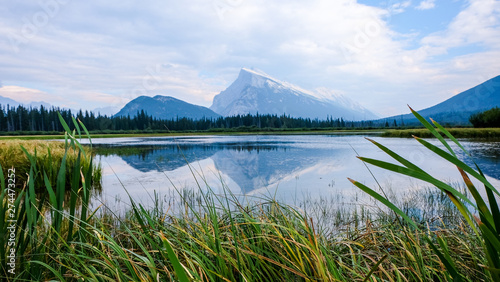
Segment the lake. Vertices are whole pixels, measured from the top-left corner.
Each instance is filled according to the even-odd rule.
[[[97,198],[113,210],[126,210],[129,195],[136,201],[148,206],[152,205],[155,193],[166,202],[178,195],[176,191],[197,190],[205,191],[210,188],[217,193],[224,193],[224,188],[243,198],[270,197],[287,203],[296,205],[306,199],[317,199],[334,197],[345,202],[361,204],[368,201],[367,197],[347,180],[347,176],[371,187],[377,187],[376,179],[382,187],[398,195],[410,190],[418,190],[427,185],[413,179],[370,166],[371,173],[360,160],[356,158],[357,155],[390,161],[389,157],[361,135],[218,135],[204,136],[113,138],[92,139],[92,143],[99,151],[96,157],[103,167],[102,192]],[[395,151],[439,179],[453,183],[460,181],[460,176],[456,168],[440,158],[412,139],[370,137]],[[461,140],[462,144],[471,154],[495,187],[500,187],[500,142],[485,142]],[[469,164],[473,163],[462,153],[458,155]],[[438,140],[428,140],[434,144],[438,145]]]

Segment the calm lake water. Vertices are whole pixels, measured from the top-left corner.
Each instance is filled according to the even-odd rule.
[[[356,158],[357,155],[390,161],[389,157],[361,135],[244,135],[240,136],[201,136],[93,139],[94,146],[99,148],[97,157],[103,168],[102,193],[98,198],[109,207],[120,210],[127,206],[129,195],[137,201],[147,206],[152,205],[155,192],[162,200],[177,195],[175,189],[212,190],[221,194],[225,185],[232,193],[245,197],[261,196],[274,198],[292,204],[308,199],[341,196],[344,201],[362,203],[367,197],[348,181],[347,177],[360,181],[371,187],[376,187],[376,181],[361,161]],[[432,175],[449,182],[457,182],[461,179],[456,167],[442,160],[413,139],[370,137],[395,151],[421,167]],[[460,141],[473,156],[495,187],[500,187],[500,142],[471,142],[464,140]],[[369,168],[381,186],[399,193],[412,189],[421,189],[424,185],[418,181],[373,167]],[[470,163],[461,153],[461,158]],[[436,140],[428,140],[437,145]]]

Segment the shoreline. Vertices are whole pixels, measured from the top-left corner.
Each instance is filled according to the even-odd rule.
[[[159,132],[119,133],[90,133],[91,138],[109,138],[132,137],[159,137],[182,136],[236,135],[370,135],[383,137],[400,138],[412,138],[413,135],[423,138],[435,138],[426,128],[412,128],[408,129],[367,129],[363,130],[349,129],[336,130],[328,129],[308,130],[294,129],[286,130],[238,131],[196,131],[174,132]],[[487,140],[500,141],[500,128],[446,128],[454,137],[462,139],[482,140],[487,139]],[[0,140],[43,140],[64,139],[64,134],[58,135],[10,135],[0,136]]]

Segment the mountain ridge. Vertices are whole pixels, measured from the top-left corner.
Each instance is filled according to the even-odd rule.
[[[231,85],[214,97],[212,105],[210,109],[224,116],[228,116],[252,114],[285,114],[294,117],[327,119],[327,117],[342,118],[349,120],[375,119],[377,116],[357,103],[342,95],[335,93],[336,97],[330,92],[323,90],[320,94],[324,97],[318,97],[317,93],[302,88],[293,84],[272,77],[261,71],[242,68],[237,78]]]
[[[126,116],[130,115],[132,117],[136,115],[139,111],[144,110],[145,113],[159,119],[190,118],[194,119],[211,118],[215,118],[220,117],[220,115],[203,106],[194,105],[170,96],[157,95],[153,97],[145,96],[139,96],[128,103],[117,113],[113,116]]]
[[[479,84],[449,98],[435,105],[424,109],[418,110],[418,113],[426,119],[432,118],[438,122],[455,124],[460,125],[469,125],[469,119],[472,114],[487,110],[496,106],[500,108],[500,75],[499,75]],[[384,118],[380,120],[390,120],[394,119],[398,121],[402,121],[406,123],[417,123],[417,119],[410,113]]]
[[[52,105],[46,102],[42,101],[31,102],[28,104],[19,102],[10,98],[2,96],[0,96],[0,105],[5,106],[13,107],[17,107],[21,105],[24,107],[30,108],[31,107],[36,108],[40,108],[40,106],[45,106],[43,107],[48,108],[52,107]]]

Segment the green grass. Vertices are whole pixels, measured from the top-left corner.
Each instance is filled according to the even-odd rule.
[[[443,137],[443,135],[458,146],[459,151],[472,159],[470,155],[451,133],[436,122],[431,119],[432,124],[410,108],[415,117],[424,125],[433,136],[439,140],[445,149],[440,148],[418,137],[414,137],[419,143],[440,157],[455,165],[460,173],[467,188],[467,192],[471,195],[472,200],[468,198],[466,194],[445,183],[434,177],[406,159],[379,143],[369,139],[373,144],[393,158],[399,165],[369,158],[359,157],[363,162],[391,171],[412,177],[426,182],[433,185],[447,195],[462,215],[466,226],[475,236],[480,249],[486,259],[481,262],[481,266],[486,273],[488,281],[500,281],[500,208],[496,200],[500,194],[496,188],[486,179],[481,170],[475,162],[473,167],[467,165],[457,157],[456,153]],[[447,280],[462,281],[469,278],[461,272],[463,266],[457,258],[453,257],[454,249],[450,248],[449,239],[438,234],[429,233],[424,238],[446,269]],[[355,185],[385,205],[414,230],[418,231],[422,229],[412,219],[385,196],[355,180],[348,179]],[[484,188],[483,196],[479,191],[471,179],[476,179]]]
[[[448,128],[447,131],[452,134],[456,138],[494,139],[500,139],[500,128]],[[416,129],[396,129],[384,131],[381,136],[386,137],[413,138],[412,136],[418,136],[421,138],[435,138],[435,137],[428,128],[420,128]],[[440,134],[444,137],[444,132]]]
[[[329,134],[335,135],[337,134],[341,135],[372,134],[381,134],[381,129],[370,129],[362,130],[354,128],[355,129],[300,129],[264,129],[256,131],[221,130],[213,131],[191,131],[173,132],[151,133],[146,132],[126,133],[90,133],[91,138],[109,138],[132,137],[141,137],[186,136],[198,135],[202,136],[207,135],[300,135]],[[41,140],[64,139],[64,135],[60,133],[55,135],[22,135],[0,136],[0,140]]]
[[[26,181],[32,166],[30,156],[32,156],[35,163],[33,167],[34,171],[34,176],[38,181],[34,184],[37,189],[45,186],[43,176],[38,174],[46,173],[50,182],[54,184],[56,180],[60,165],[63,158],[66,154],[67,180],[69,180],[74,165],[77,160],[79,151],[78,149],[72,149],[66,150],[64,142],[37,140],[0,140],[0,164],[2,165],[4,175],[7,175],[7,170],[14,167],[16,170],[17,184],[21,187]],[[100,187],[101,173],[101,169],[100,165],[93,165],[92,181],[98,189]],[[83,168],[87,169],[90,165],[91,152],[88,150],[84,152],[84,156],[80,161]]]
[[[250,132],[246,131],[194,131],[182,132],[148,133],[141,132],[135,133],[123,133],[91,134],[91,138],[109,138],[132,137],[157,137],[180,136],[188,136],[197,135],[201,136],[208,135],[312,135],[316,134],[323,135],[379,135],[383,137],[410,138],[414,135],[423,138],[435,138],[427,128],[399,129],[382,129],[368,129],[364,130],[354,129],[326,129],[322,130],[310,129],[306,130],[302,129],[284,130],[270,130],[254,131]],[[449,128],[448,131],[457,138],[492,139],[496,140],[500,139],[500,128]],[[28,135],[0,136],[0,140],[40,140],[65,139],[62,133],[57,135]]]
[[[281,204],[271,199],[260,199],[251,204],[243,204],[227,191],[225,195],[218,195],[209,192],[185,193],[179,191],[183,198],[173,206],[164,206],[157,201],[155,206],[147,208],[135,203],[124,215],[117,215],[103,207],[101,212],[92,217],[84,216],[73,217],[54,209],[50,211],[54,217],[63,216],[58,228],[52,221],[39,215],[36,227],[36,240],[26,240],[37,248],[26,248],[24,253],[20,254],[24,259],[19,265],[21,270],[17,279],[36,280],[64,279],[75,281],[167,281],[171,280],[186,281],[365,281],[383,280],[392,281],[403,280],[418,281],[443,280],[447,277],[444,267],[424,239],[428,232],[446,238],[453,257],[461,263],[463,275],[474,281],[485,279],[485,273],[478,263],[483,263],[484,259],[477,237],[460,221],[458,211],[451,209],[446,197],[421,193],[418,197],[433,198],[427,202],[448,211],[448,225],[444,224],[441,217],[434,215],[420,219],[421,231],[396,224],[397,218],[377,209],[365,210],[336,207],[322,200],[307,203],[308,207],[303,209]],[[318,222],[333,221],[337,224],[335,229],[322,228]],[[416,203],[412,196],[401,205],[411,205]],[[314,211],[318,208],[325,212],[318,218]],[[339,212],[343,213],[337,218],[330,216]],[[73,232],[69,232],[69,224],[73,222]]]

